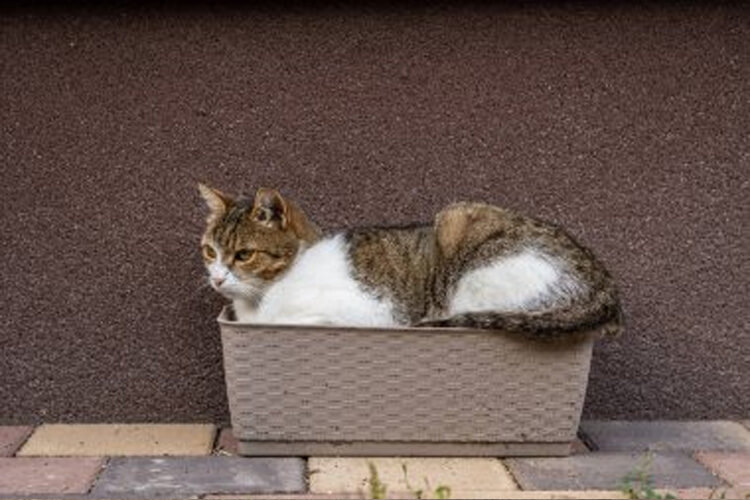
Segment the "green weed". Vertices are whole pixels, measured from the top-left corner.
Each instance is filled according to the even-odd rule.
[[[673,500],[677,498],[669,493],[663,495],[656,492],[654,488],[652,476],[650,470],[653,459],[652,453],[647,453],[641,462],[632,471],[625,475],[621,482],[620,489],[630,500]]]
[[[427,492],[433,491],[433,497],[439,500],[446,500],[450,499],[451,493],[451,487],[444,485],[440,485],[433,490],[427,478],[425,476],[424,480]],[[405,484],[410,493],[414,495],[417,500],[422,500],[424,497],[425,489],[416,489],[412,487],[409,481],[408,474],[407,465],[402,462],[402,470]]]
[[[426,494],[431,494],[430,498],[435,498],[439,500],[449,500],[451,496],[451,487],[444,485],[440,485],[433,490],[427,478],[424,478],[425,488],[418,489],[413,487],[409,480],[407,467],[405,463],[402,463],[402,470],[405,484],[409,492],[418,500],[424,499]],[[386,498],[388,486],[380,480],[377,468],[372,462],[368,463],[370,475],[368,480],[370,492],[370,497],[374,500],[382,500]]]
[[[382,500],[386,498],[387,487],[380,480],[376,466],[372,463],[368,463],[370,474],[369,482],[370,490],[370,497],[374,500]]]

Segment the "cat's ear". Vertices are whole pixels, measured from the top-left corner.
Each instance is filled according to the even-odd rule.
[[[260,188],[256,193],[252,215],[255,221],[272,228],[285,229],[288,223],[288,206],[277,190],[266,188]]]
[[[212,213],[217,214],[223,214],[231,203],[231,197],[216,189],[211,188],[200,182],[198,186],[200,193],[206,202]]]

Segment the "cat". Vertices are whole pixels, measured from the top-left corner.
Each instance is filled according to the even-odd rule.
[[[233,197],[200,183],[199,189],[210,210],[201,244],[210,284],[217,292],[232,300],[237,321],[263,324],[331,325],[359,327],[469,327],[500,330],[538,339],[555,339],[593,330],[618,334],[622,321],[617,288],[610,274],[594,255],[557,226],[488,204],[464,202],[451,204],[438,213],[432,224],[397,227],[367,227],[325,235],[293,201],[283,198],[278,191],[261,187],[253,197]]]

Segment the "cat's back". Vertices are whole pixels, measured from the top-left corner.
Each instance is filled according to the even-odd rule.
[[[396,308],[395,312],[400,321],[409,323],[420,320],[426,313],[429,306],[435,269],[437,265],[437,251],[434,228],[432,224],[414,224],[412,225],[358,228],[350,230],[346,234],[349,255],[354,276],[369,290],[379,296],[392,298]]]
[[[545,253],[559,257],[559,230],[555,227],[506,209],[488,204],[472,202],[460,202],[449,205],[439,212],[432,223],[403,226],[374,227],[353,229],[345,233],[353,274],[356,280],[378,296],[391,298],[395,308],[395,313],[401,322],[413,323],[446,308],[450,298],[462,278],[471,270],[502,261],[515,254],[526,251],[522,256],[522,265],[544,264]]]
[[[435,216],[435,229],[437,242],[443,256],[448,260],[470,252],[492,240],[502,241],[508,249],[518,246],[527,245],[536,240],[553,237],[560,230],[551,225],[498,206],[474,202],[459,202],[447,206]]]

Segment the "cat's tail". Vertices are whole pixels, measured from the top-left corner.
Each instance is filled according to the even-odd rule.
[[[621,308],[616,295],[601,293],[585,303],[574,303],[568,306],[549,310],[522,312],[507,312],[485,311],[461,313],[447,318],[422,320],[417,326],[424,327],[460,327],[498,330],[538,340],[559,340],[581,336],[594,331],[601,334],[616,335],[620,333],[623,323]]]

